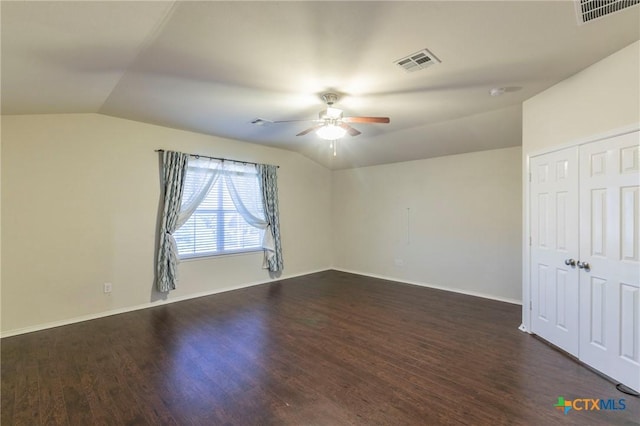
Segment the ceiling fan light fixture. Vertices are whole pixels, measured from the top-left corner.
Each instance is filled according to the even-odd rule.
[[[345,136],[346,132],[344,128],[337,126],[334,124],[328,124],[321,127],[315,132],[319,137],[326,140],[336,140],[341,138]]]

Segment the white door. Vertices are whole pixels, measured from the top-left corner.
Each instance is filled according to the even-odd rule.
[[[580,337],[579,358],[592,367],[636,390],[640,390],[640,222],[639,198],[640,132],[629,134],[580,146],[580,153]]]
[[[579,342],[579,314],[578,275],[575,263],[578,259],[579,248],[578,241],[579,232],[578,219],[578,148],[575,147],[531,158],[530,164],[531,180],[530,188],[531,248],[531,324],[533,332],[573,355],[578,356]]]

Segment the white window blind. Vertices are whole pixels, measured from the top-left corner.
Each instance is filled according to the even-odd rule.
[[[238,211],[227,188],[226,180],[231,179],[244,206],[256,217],[264,219],[262,196],[255,167],[251,165],[229,165],[225,164],[225,168],[204,199],[184,225],[173,234],[181,258],[189,258],[261,250],[264,231],[248,224]],[[188,169],[185,181],[185,193],[192,191],[197,184],[195,176],[192,169]]]

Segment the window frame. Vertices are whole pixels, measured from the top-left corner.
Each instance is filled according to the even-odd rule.
[[[238,215],[239,219],[244,221],[245,225],[258,230],[260,234],[258,245],[244,248],[224,250],[220,250],[197,253],[189,253],[183,254],[178,250],[178,256],[181,261],[189,261],[226,256],[232,256],[250,254],[264,251],[262,244],[265,230],[253,227],[247,223],[237,209],[225,209],[223,201],[225,196],[225,191],[228,195],[227,185],[224,181],[228,174],[235,173],[255,175],[257,180],[257,170],[236,171],[221,170],[218,182],[211,187],[209,192],[201,204],[205,202],[212,192],[217,189],[217,206],[222,207],[216,210],[208,209],[203,209],[216,216],[216,229],[220,229],[219,225],[222,225],[223,232],[216,237],[216,247],[224,246],[225,215]],[[183,226],[187,225],[192,218],[198,214],[200,207],[199,205],[189,219]],[[263,195],[260,189],[260,184],[258,180],[258,195],[262,204],[263,202]],[[174,236],[181,228],[174,231]],[[252,167],[245,164],[244,167]]]

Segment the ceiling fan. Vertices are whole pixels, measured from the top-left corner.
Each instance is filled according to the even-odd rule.
[[[274,121],[273,123],[312,121],[318,123],[311,127],[297,134],[296,136],[303,136],[311,132],[315,131],[320,138],[328,140],[336,140],[341,138],[347,133],[352,136],[357,136],[362,133],[348,124],[351,123],[360,123],[364,124],[371,123],[390,123],[389,117],[344,117],[341,109],[333,107],[334,103],[338,101],[338,96],[334,93],[326,93],[322,95],[323,101],[327,104],[327,108],[319,112],[319,119],[313,120],[296,120]]]

